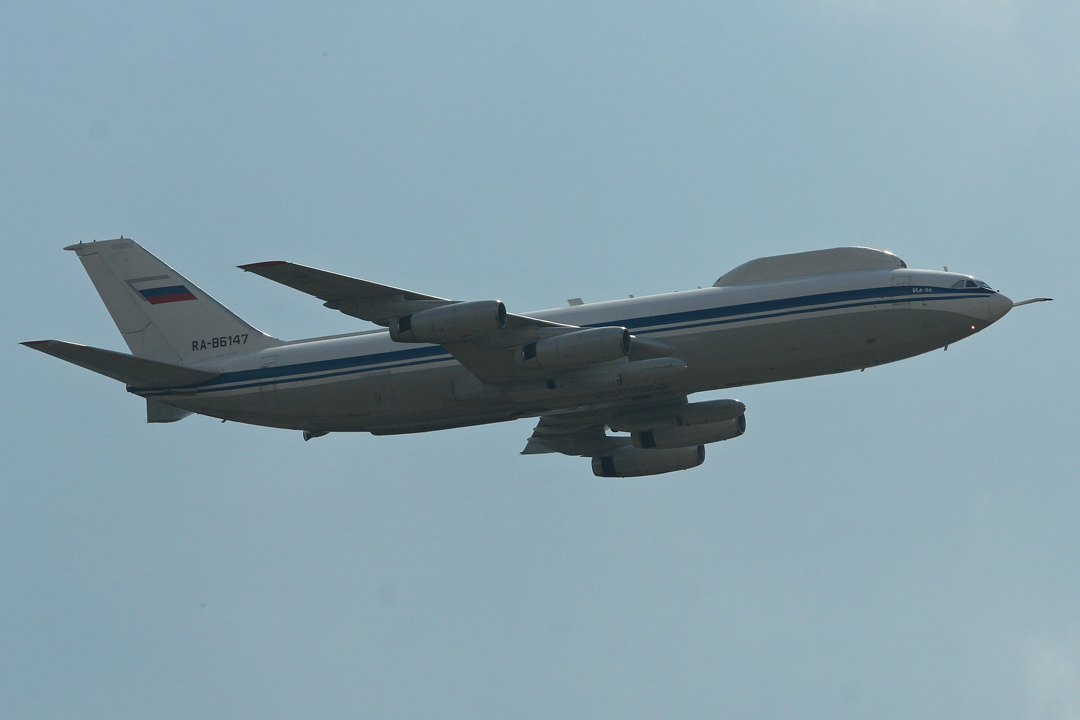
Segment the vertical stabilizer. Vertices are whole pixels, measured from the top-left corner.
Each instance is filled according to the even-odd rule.
[[[76,252],[132,353],[136,356],[173,363],[190,364],[230,354],[255,351],[282,343],[249,325],[185,278],[130,239],[123,238],[101,242],[82,243],[64,248]]]

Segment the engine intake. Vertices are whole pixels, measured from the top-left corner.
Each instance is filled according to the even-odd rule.
[[[398,342],[441,344],[466,340],[486,335],[506,327],[506,308],[500,300],[486,300],[454,303],[416,312],[399,318],[390,324],[390,332],[392,339]]]
[[[576,331],[544,339],[524,345],[517,353],[518,361],[524,365],[545,370],[557,370],[574,368],[617,360],[627,356],[631,350],[631,335],[625,327],[602,327]]]
[[[592,458],[593,474],[599,477],[636,477],[660,474],[696,467],[704,462],[705,452],[704,444],[692,448],[664,449],[653,449],[647,450],[630,447],[622,447],[609,454]]]

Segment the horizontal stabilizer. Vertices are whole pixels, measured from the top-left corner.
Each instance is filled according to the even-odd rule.
[[[45,340],[21,343],[28,347],[67,361],[132,386],[143,388],[179,387],[197,384],[214,379],[220,373],[168,363],[64,341]]]

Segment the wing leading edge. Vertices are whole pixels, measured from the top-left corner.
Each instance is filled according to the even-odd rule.
[[[323,300],[326,307],[379,325],[388,326],[392,320],[418,311],[451,303],[448,299],[427,295],[284,261],[271,261],[238,266],[245,271],[251,272]]]

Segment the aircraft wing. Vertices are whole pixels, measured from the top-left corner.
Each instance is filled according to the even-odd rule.
[[[448,299],[427,295],[284,261],[271,261],[238,266],[243,270],[257,274],[323,300],[325,306],[373,323],[386,326],[395,318],[425,309],[452,303]]]
[[[326,307],[387,327],[399,318],[428,309],[458,302],[283,261],[271,261],[238,266],[243,270],[257,274],[323,300]],[[514,352],[518,346],[544,338],[581,329],[577,326],[552,322],[526,316],[507,313],[505,327],[489,334],[464,341],[443,343],[444,347],[482,382],[493,383],[537,378],[537,373],[515,363]]]
[[[606,426],[602,423],[590,423],[558,418],[557,416],[542,416],[534,430],[521,454],[559,453],[574,456],[588,456],[612,450],[630,443],[629,437],[615,437],[606,435]]]
[[[593,456],[631,444],[630,436],[607,436],[608,425],[619,427],[625,424],[625,420],[666,411],[673,412],[686,403],[686,396],[663,394],[655,398],[568,411],[560,411],[542,415],[521,454],[559,453],[574,456]]]

